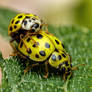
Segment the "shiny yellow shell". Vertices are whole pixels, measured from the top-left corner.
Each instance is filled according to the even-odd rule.
[[[67,65],[68,65],[69,68],[71,63],[70,61],[70,58],[68,54],[65,53],[64,51],[61,50],[58,50],[58,52],[55,51],[52,54],[49,60],[49,63],[52,67],[55,67],[55,68],[61,68],[62,69],[62,67],[64,67],[67,68]],[[65,64],[63,65],[63,63]],[[62,65],[61,67],[60,65]],[[68,64],[66,65],[66,64]],[[60,67],[59,66],[60,66]]]
[[[60,50],[57,51],[59,52],[55,51],[53,52],[50,57],[48,63],[49,61],[49,64],[53,67],[57,69],[59,69],[59,71],[61,71],[63,75],[64,81],[66,79],[70,79],[70,78],[72,75],[72,68],[70,56],[64,51]]]
[[[8,34],[11,35],[16,32],[18,32],[18,31],[21,27],[21,25],[23,21],[26,17],[30,17],[30,18],[34,17],[38,19],[39,19],[39,17],[35,15],[31,14],[22,13],[18,14],[13,18],[13,20],[12,18],[8,27]]]
[[[62,42],[56,37],[54,35],[48,34],[44,32],[42,33],[47,36],[51,41],[54,45],[57,50],[64,50],[64,46]]]
[[[36,61],[40,62],[38,61],[42,62],[46,60],[51,54],[55,49],[55,48],[53,44],[47,36],[43,34],[42,30],[39,34],[25,37],[23,40],[23,42],[21,41],[19,44],[18,48],[21,53],[28,57],[32,60]],[[38,45],[36,47],[36,45],[33,40],[35,40]],[[28,47],[29,50],[27,50]],[[24,42],[24,44],[22,43]]]
[[[24,54],[24,55],[29,57],[31,59],[35,61],[43,61],[47,59],[55,49],[59,49],[63,51],[64,49],[62,45],[62,43],[59,39],[54,36],[53,35],[53,39],[49,38],[52,37],[48,34],[50,36],[47,36],[47,32],[46,34],[42,29],[39,34],[31,36],[28,36],[23,39],[23,42],[21,41],[18,47],[19,51]],[[39,53],[40,51],[44,51],[45,52],[45,56],[41,56]],[[30,55],[27,51],[27,48],[30,48],[31,51],[29,52],[31,52]],[[36,41],[36,43],[39,43],[38,46],[35,47],[34,43],[35,45],[34,41]],[[56,42],[59,41],[59,44]],[[23,43],[24,41],[25,45]],[[22,47],[21,45],[22,43]],[[38,57],[40,58],[37,58]]]
[[[22,39],[24,40],[21,40],[18,46],[18,50],[25,56],[32,60],[34,60],[34,61],[39,63],[40,62],[44,62],[44,61],[49,63],[50,66],[60,70],[65,78],[70,78],[72,74],[71,70],[72,68],[71,64],[70,57],[65,51],[62,45],[62,42],[57,38],[56,37],[46,33],[42,30],[39,30],[41,31],[37,34],[30,36],[26,36]],[[35,40],[36,42],[36,43],[34,42]]]

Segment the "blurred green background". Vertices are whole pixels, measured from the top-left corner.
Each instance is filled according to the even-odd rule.
[[[82,0],[82,4],[81,2],[80,4],[75,10],[76,18],[75,16],[76,22],[77,23],[80,25],[90,28],[92,28],[92,0]]]

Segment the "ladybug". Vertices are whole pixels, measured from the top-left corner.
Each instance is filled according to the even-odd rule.
[[[8,27],[8,34],[11,36],[16,33],[20,33],[21,31],[25,31],[29,30],[31,32],[35,32],[39,31],[42,25],[42,20],[39,20],[41,19],[37,16],[33,14],[31,14],[19,13],[21,14],[17,14],[13,19],[12,18]]]
[[[72,73],[72,66],[70,56],[66,53],[61,41],[57,38],[54,36],[50,36],[52,35],[45,33],[42,29],[39,34],[36,34],[31,36],[27,36],[22,39],[24,40],[21,40],[18,46],[18,50],[21,54],[27,58],[29,58],[31,60],[35,61],[35,64],[31,65],[32,67],[40,64],[41,63],[45,63],[46,73],[47,74],[43,77],[47,78],[48,76],[48,64],[52,67],[56,68],[57,69],[62,72],[63,78],[64,80],[71,77]],[[32,38],[33,39],[34,39],[38,45],[38,46],[34,43],[33,42]],[[25,72],[29,69],[28,66],[25,70]]]

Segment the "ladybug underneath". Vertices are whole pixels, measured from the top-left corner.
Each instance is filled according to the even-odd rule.
[[[66,53],[62,43],[59,39],[54,36],[52,36],[48,34],[47,34],[43,31],[39,32],[41,33],[31,36],[32,37],[28,36],[23,38],[23,41],[20,41],[19,45],[18,46],[18,51],[21,52],[22,55],[26,57],[24,58],[28,58],[36,62],[35,63],[35,64],[29,66],[32,67],[33,67],[38,65],[43,62],[44,63],[45,61],[45,65],[46,75],[43,77],[47,78],[48,76],[48,64],[52,67],[56,68],[57,69],[62,72],[63,78],[65,81],[68,77],[69,79],[72,75],[72,70],[73,70],[71,62],[70,56]],[[34,45],[36,44],[32,42],[31,38],[35,40],[36,40],[36,41],[38,45],[39,46]],[[30,68],[28,66],[25,70],[26,73]]]

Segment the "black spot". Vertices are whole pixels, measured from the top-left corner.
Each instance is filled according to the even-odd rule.
[[[69,72],[65,74],[67,75],[66,76],[68,77],[71,73]]]
[[[45,46],[46,48],[50,48],[50,44],[49,43],[45,43]]]
[[[11,23],[13,24],[14,22],[14,18]]]
[[[51,57],[53,61],[56,61],[56,57],[53,53],[52,57]]]
[[[31,19],[28,21],[31,22]]]
[[[38,45],[34,44],[33,43],[33,47],[36,47]]]
[[[43,37],[41,34],[37,34],[37,38],[40,39]]]
[[[35,29],[32,29],[31,32],[34,33],[35,31]]]
[[[10,27],[10,31],[14,30],[12,29],[14,28]]]
[[[56,49],[55,47],[55,51],[58,52],[60,52]]]
[[[63,73],[67,70],[66,69],[65,67],[62,67],[62,71]]]
[[[65,65],[68,66],[69,66],[68,61],[65,61]]]
[[[28,21],[24,21],[24,25],[26,26],[27,22]]]
[[[39,58],[39,55],[37,54],[34,56],[37,58]]]
[[[71,70],[69,67],[67,71],[70,72]]]
[[[59,44],[59,41],[57,40],[54,41],[58,44]]]
[[[31,54],[32,52],[30,48],[28,48],[27,51],[28,54]]]
[[[30,18],[30,16],[26,16],[25,18]]]
[[[15,24],[14,28],[16,29],[17,27]]]
[[[25,41],[29,42],[30,40],[30,38],[26,38],[28,39]]]
[[[62,70],[61,69],[61,68],[63,65],[63,63],[60,63],[58,67],[58,69]]]
[[[23,42],[21,42],[20,47],[21,49],[23,45]]]
[[[60,44],[64,47],[62,48],[65,48],[64,44]]]
[[[32,27],[37,28],[39,27],[39,23],[38,25],[37,23],[32,26]]]
[[[35,42],[37,43],[33,44],[33,47],[37,47],[39,44],[39,42]]]
[[[63,57],[67,57],[63,54],[62,55]]]
[[[65,51],[61,51],[65,54],[63,55],[67,55]]]
[[[19,16],[18,17],[18,18],[22,18],[22,15],[21,15]]]
[[[58,59],[61,60],[61,55],[58,55]]]
[[[45,56],[46,55],[45,51],[41,51],[39,52],[41,56]]]
[[[17,24],[21,21],[16,21],[15,24]]]

